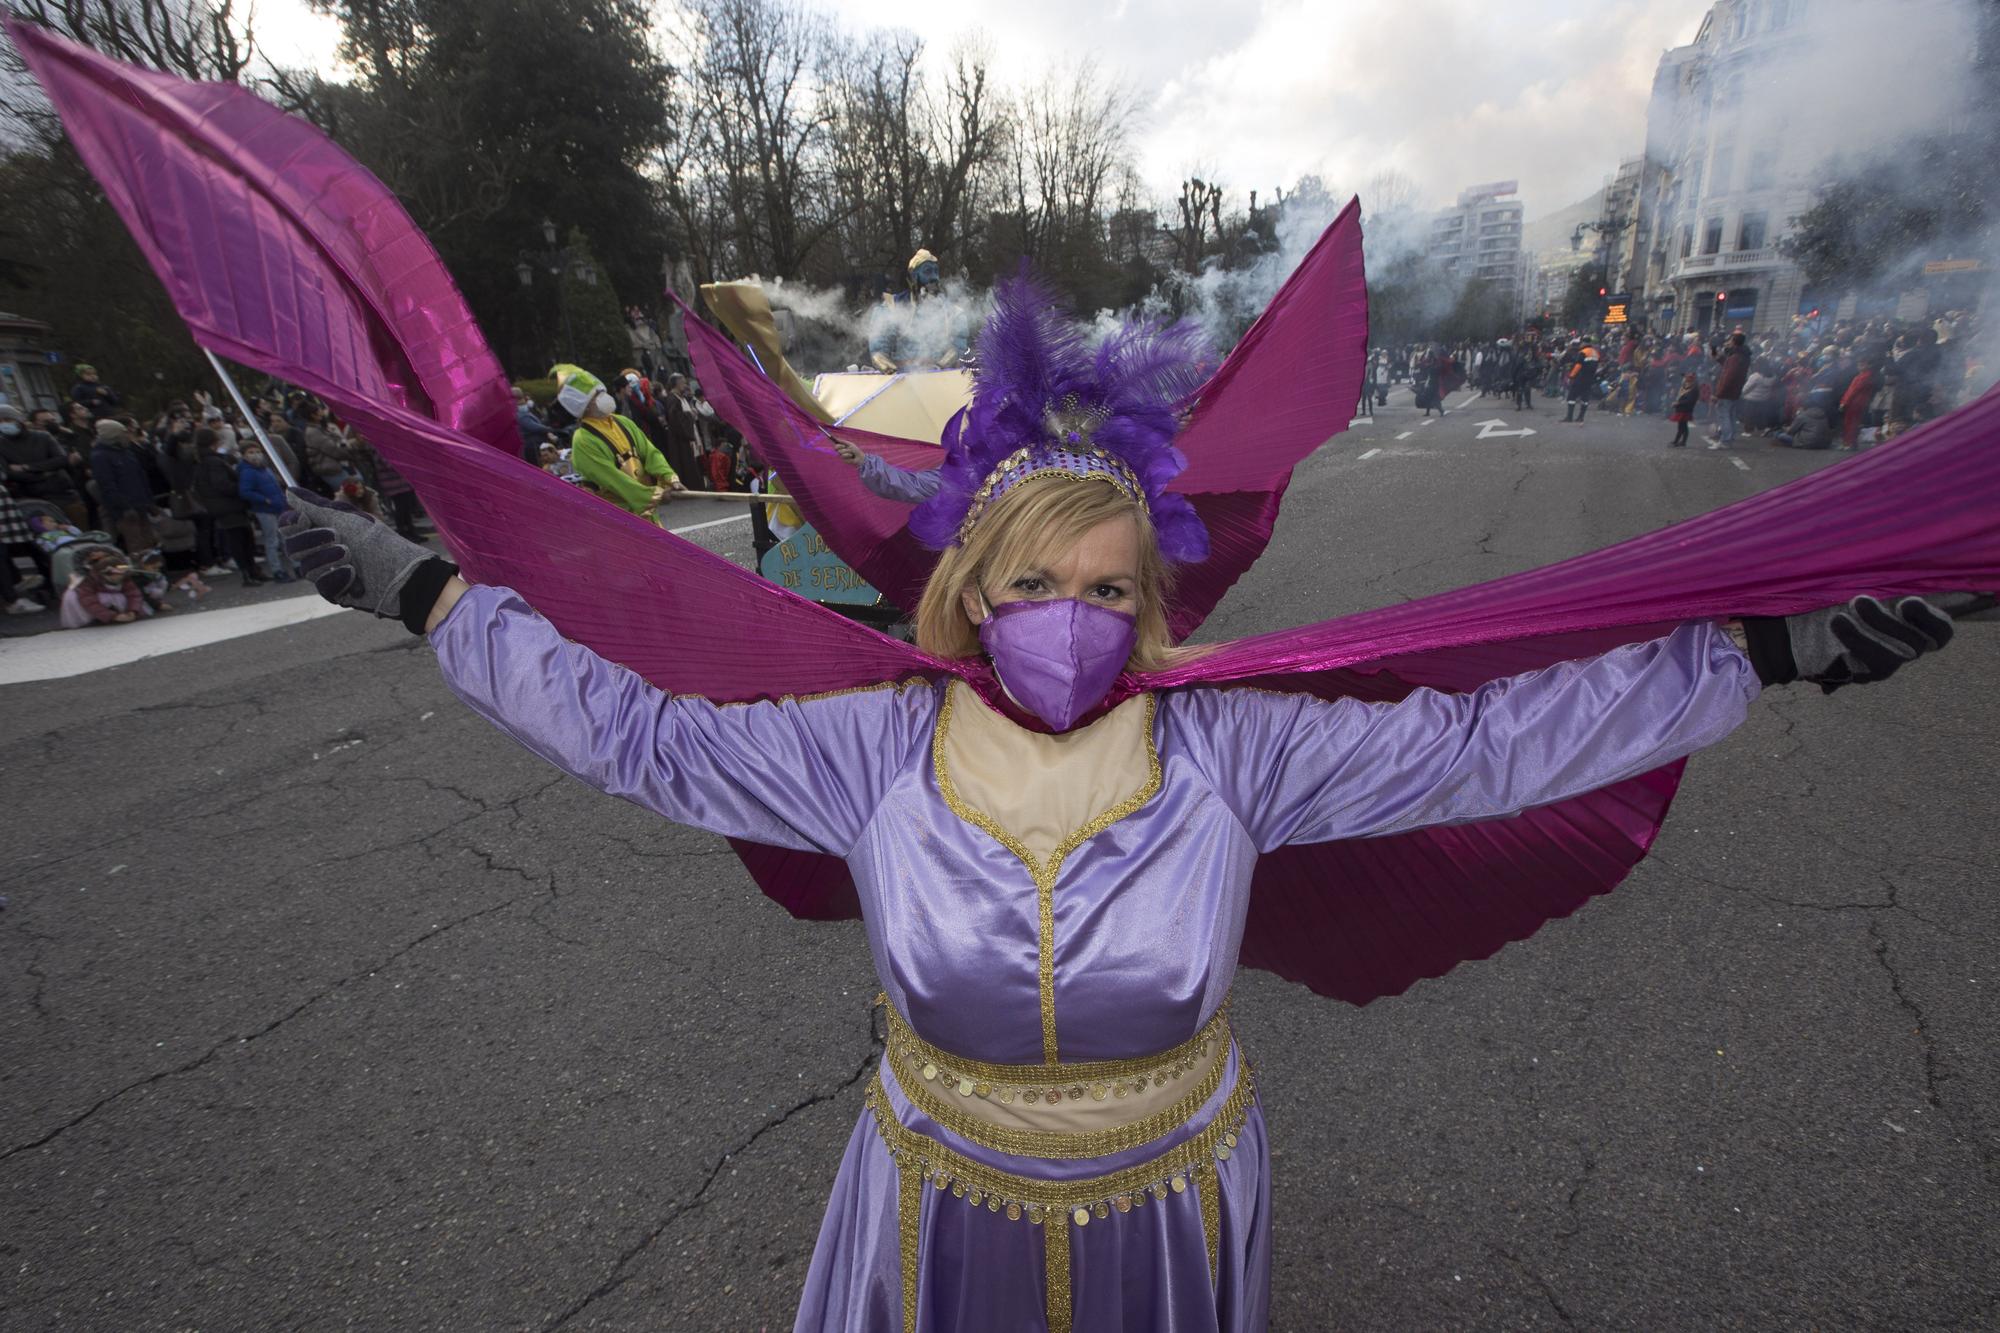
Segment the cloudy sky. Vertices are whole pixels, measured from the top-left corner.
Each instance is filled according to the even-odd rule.
[[[1182,177],[1200,166],[1242,195],[1316,172],[1345,193],[1390,167],[1416,181],[1423,204],[1447,204],[1467,184],[1517,178],[1531,216],[1559,208],[1595,190],[1623,157],[1642,148],[1646,98],[1661,51],[1693,39],[1707,0],[1288,0],[966,0],[932,10],[921,31],[940,49],[965,32],[984,31],[1005,77],[1018,81],[1076,54],[1091,54],[1103,71],[1128,79],[1146,94],[1149,110],[1139,140],[1141,170],[1156,193],[1172,195]],[[835,0],[834,7],[855,27],[907,24],[914,10],[905,0]]]
[[[1002,79],[1019,84],[1080,55],[1141,90],[1148,110],[1137,140],[1142,173],[1156,194],[1172,196],[1181,177],[1197,170],[1243,196],[1316,172],[1341,192],[1357,191],[1372,175],[1392,167],[1414,180],[1423,205],[1447,204],[1466,184],[1517,178],[1531,218],[1561,207],[1595,190],[1642,143],[1646,99],[1660,52],[1693,39],[1707,0],[1333,0],[968,0],[928,7],[901,0],[828,0],[847,28],[915,26],[940,53],[962,37],[983,33]],[[308,14],[303,0],[267,0],[258,9],[259,36],[277,60],[323,60],[338,34],[330,20]]]

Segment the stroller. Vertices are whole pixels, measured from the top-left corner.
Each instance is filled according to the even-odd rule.
[[[64,511],[50,502],[34,499],[16,499],[16,504],[29,526],[35,545],[49,563],[48,583],[51,591],[58,595],[69,586],[78,570],[81,556],[90,549],[101,546],[117,549],[115,539],[108,533],[101,531],[86,531],[73,525]]]

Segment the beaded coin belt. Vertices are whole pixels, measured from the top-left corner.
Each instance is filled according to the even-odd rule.
[[[1075,1160],[1109,1155],[1156,1141],[1188,1123],[1220,1088],[1230,1041],[1226,1003],[1194,1038],[1160,1055],[1127,1060],[1040,1065],[1001,1065],[955,1057],[923,1042],[884,997],[877,997],[888,1018],[887,1066],[898,1087],[922,1115],[983,1148],[1014,1156]],[[996,1169],[899,1122],[879,1068],[865,1095],[878,1132],[899,1169],[899,1225],[905,1333],[914,1333],[917,1321],[922,1198],[926,1187],[1009,1219],[1043,1227],[1048,1327],[1051,1333],[1071,1331],[1070,1230],[1193,1190],[1200,1210],[1211,1281],[1215,1278],[1220,1240],[1217,1163],[1232,1156],[1255,1093],[1251,1068],[1243,1061],[1235,1085],[1207,1127],[1152,1159],[1107,1175],[1050,1181]],[[969,1115],[954,1101],[1102,1102],[1192,1076],[1188,1090],[1161,1111],[1109,1129],[1075,1131],[1007,1129]]]

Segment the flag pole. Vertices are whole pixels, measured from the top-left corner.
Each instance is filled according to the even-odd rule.
[[[257,417],[234,380],[217,356],[205,346],[202,351],[219,377],[263,449],[267,458],[289,488],[296,488],[299,484],[288,468],[283,456],[276,450],[262,423]]]

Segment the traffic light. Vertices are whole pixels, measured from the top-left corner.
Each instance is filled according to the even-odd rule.
[[[1728,292],[1718,292],[1716,295],[1716,302],[1721,303],[1727,302]]]
[[[1607,295],[1607,288],[1600,286],[1597,294],[1601,297]]]

